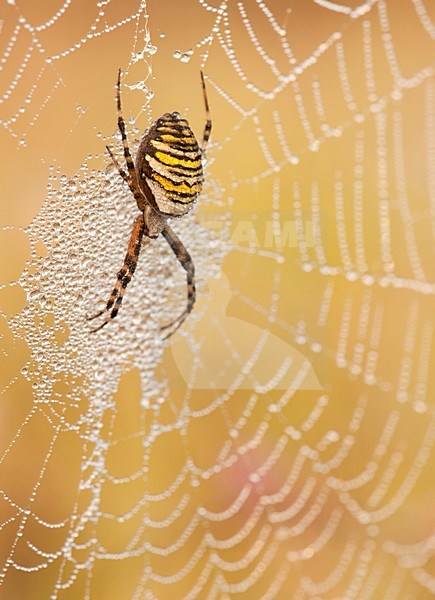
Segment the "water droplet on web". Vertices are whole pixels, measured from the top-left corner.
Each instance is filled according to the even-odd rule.
[[[173,53],[173,57],[181,62],[185,63],[189,62],[194,52],[191,48],[189,51],[184,52],[179,51],[181,50],[177,50]]]
[[[157,47],[149,43],[145,46],[144,51],[145,53],[151,55],[151,56],[157,53]]]
[[[422,414],[426,412],[428,408],[427,404],[423,401],[416,401],[413,405],[413,407],[416,413]]]

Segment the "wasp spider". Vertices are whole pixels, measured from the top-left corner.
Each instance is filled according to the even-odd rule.
[[[201,79],[206,115],[206,123],[200,148],[187,120],[183,119],[178,112],[167,113],[155,121],[145,133],[140,143],[134,164],[129,148],[122,111],[120,86],[121,70],[118,70],[117,95],[118,125],[121,134],[127,171],[122,168],[108,145],[106,148],[121,177],[127,184],[137,203],[140,213],[135,219],[123,266],[117,275],[117,280],[105,308],[87,319],[91,320],[104,315],[104,320],[93,332],[97,331],[115,318],[119,311],[126,288],[135,271],[142,244],[150,238],[156,238],[161,234],[168,243],[187,274],[187,307],[179,317],[160,329],[172,328],[166,337],[172,335],[183,323],[193,307],[196,298],[193,261],[181,241],[168,225],[168,218],[180,217],[189,212],[201,191],[203,182],[203,158],[212,127],[204,77],[201,71]]]

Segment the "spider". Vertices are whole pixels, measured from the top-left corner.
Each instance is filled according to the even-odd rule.
[[[187,307],[180,316],[161,328],[163,330],[173,327],[172,331],[166,335],[165,339],[171,336],[182,324],[192,310],[196,297],[193,261],[181,241],[168,225],[168,219],[185,215],[190,211],[202,188],[203,180],[203,158],[210,135],[212,126],[204,76],[201,70],[201,80],[206,116],[206,123],[200,148],[187,120],[183,119],[178,112],[166,113],[154,122],[144,135],[137,150],[136,165],[132,159],[128,143],[121,105],[121,69],[118,69],[117,96],[118,127],[121,134],[127,173],[120,165],[109,146],[105,147],[122,178],[127,184],[136,201],[140,213],[135,219],[123,266],[117,274],[117,280],[106,306],[96,314],[87,319],[91,320],[106,315],[103,323],[91,331],[95,333],[117,316],[127,286],[134,274],[143,242],[162,235],[168,243],[187,275]]]

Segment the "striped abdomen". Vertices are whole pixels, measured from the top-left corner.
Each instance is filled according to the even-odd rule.
[[[159,212],[174,216],[179,216],[189,212],[193,202],[201,192],[203,180],[202,154],[195,137],[186,120],[181,118],[178,112],[165,114],[155,122],[145,135],[140,144],[136,159],[136,169],[140,185],[147,198]]]

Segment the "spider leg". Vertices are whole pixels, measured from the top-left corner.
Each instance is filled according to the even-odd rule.
[[[116,317],[120,308],[125,291],[128,284],[132,278],[136,268],[144,234],[145,226],[143,214],[140,214],[135,220],[123,266],[117,276],[117,280],[105,308],[87,319],[92,320],[106,314],[106,317],[102,324],[90,331],[95,332],[99,330]]]
[[[129,185],[130,189],[131,189],[130,179],[126,173],[122,168],[119,163],[112,151],[108,145],[106,145],[106,149],[110,156],[121,177],[122,177],[125,182]]]
[[[115,156],[109,146],[105,146],[112,160],[120,175],[127,184],[135,199],[138,205],[139,209],[143,211],[145,208],[146,202],[141,191],[131,181],[127,173],[123,170]]]
[[[164,330],[176,325],[175,328],[163,339],[166,339],[175,333],[185,320],[192,309],[196,298],[196,293],[194,273],[194,265],[190,256],[178,236],[166,225],[162,231],[162,234],[170,246],[178,260],[186,272],[187,276],[187,306],[184,312],[177,318],[168,324],[159,329]]]
[[[206,123],[203,135],[203,138],[201,146],[202,150],[205,151],[208,141],[210,137],[212,126],[211,115],[208,100],[205,82],[204,75],[202,71],[200,71],[202,87],[205,107],[206,117]]]
[[[117,99],[118,125],[121,135],[128,174],[122,169],[117,160],[108,146],[106,147],[120,175],[127,183],[138,205],[139,209],[143,211],[146,204],[146,201],[140,189],[138,182],[134,164],[129,148],[125,124],[122,113],[121,94],[121,69],[118,70],[117,87]]]
[[[121,69],[118,70],[117,87],[117,100],[118,122],[118,127],[121,134],[124,152],[124,155],[130,179],[137,186],[137,179],[133,160],[131,156],[126,133],[125,123],[123,118],[121,100],[121,92],[120,88],[121,78]]]

